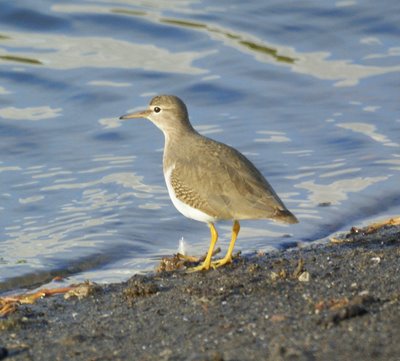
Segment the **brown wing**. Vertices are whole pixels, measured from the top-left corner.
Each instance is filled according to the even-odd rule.
[[[295,218],[286,208],[275,192],[263,176],[247,158],[234,149],[226,145],[204,138],[202,143],[196,151],[200,153],[196,158],[195,164],[190,157],[182,157],[176,162],[171,178],[175,184],[174,189],[179,191],[182,201],[186,202],[190,199],[196,199],[197,208],[210,215],[223,219],[252,219],[269,218],[291,223],[295,222]],[[201,156],[202,153],[207,154],[207,156]]]

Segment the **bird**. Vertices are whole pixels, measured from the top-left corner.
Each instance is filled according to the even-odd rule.
[[[251,219],[265,219],[290,224],[298,223],[297,218],[287,209],[282,201],[266,179],[253,163],[235,148],[202,135],[194,129],[190,121],[186,105],[179,97],[172,95],[157,95],[152,98],[147,109],[123,115],[119,118],[123,120],[138,118],[144,118],[149,120],[163,132],[165,140],[163,155],[163,172],[169,195],[176,209],[185,216],[194,220],[207,223],[210,229],[211,237],[210,243],[206,257],[201,264],[191,268],[192,272],[219,268],[232,262],[234,246],[240,230],[240,225],[239,221]],[[225,256],[213,262],[212,257],[218,238],[218,233],[214,223],[223,220],[229,220],[233,221],[231,240]]]

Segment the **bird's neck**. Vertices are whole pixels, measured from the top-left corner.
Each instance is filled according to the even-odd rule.
[[[197,131],[195,130],[189,122],[186,122],[174,127],[169,127],[165,129],[162,129],[165,139],[165,147],[175,147],[179,144],[191,137],[198,135]]]
[[[178,159],[186,156],[184,149],[186,150],[186,152],[190,151],[190,145],[193,144],[194,139],[201,135],[188,123],[185,127],[186,128],[172,129],[168,131],[163,131],[165,139],[163,161],[164,170],[168,168],[173,164],[171,163],[173,159]]]

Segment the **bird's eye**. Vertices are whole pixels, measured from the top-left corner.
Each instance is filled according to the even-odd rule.
[[[161,108],[159,107],[155,107],[154,110],[154,112],[159,113],[161,110]]]

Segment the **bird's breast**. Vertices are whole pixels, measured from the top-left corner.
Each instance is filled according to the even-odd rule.
[[[198,208],[196,208],[196,199],[181,187],[177,183],[176,179],[173,174],[175,168],[175,164],[171,164],[168,168],[164,169],[164,174],[167,187],[170,197],[176,209],[186,217],[192,219],[202,222],[210,223],[214,222],[218,219],[202,211]]]

